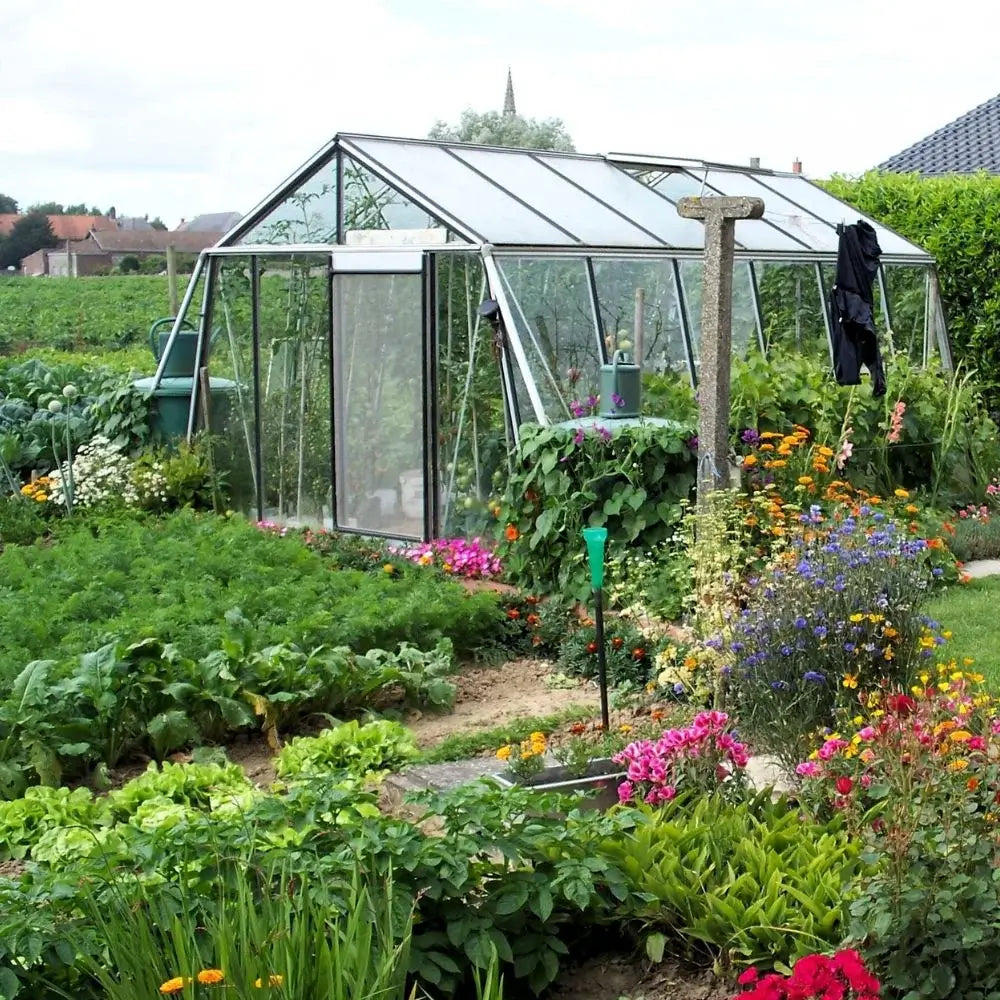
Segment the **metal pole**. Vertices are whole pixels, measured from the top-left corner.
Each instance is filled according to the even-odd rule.
[[[601,716],[603,731],[608,732],[610,724],[609,720],[606,653],[604,627],[603,592],[602,588],[594,588],[596,642],[598,649],[598,675],[601,704]]]

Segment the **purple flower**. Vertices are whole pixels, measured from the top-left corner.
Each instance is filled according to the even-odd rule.
[[[803,675],[803,679],[808,682],[821,684],[825,682],[825,677],[823,674],[816,671],[808,671]]]
[[[613,434],[606,428],[599,425],[595,425],[596,432],[603,442],[607,442],[611,440]]]
[[[757,430],[753,428],[746,428],[741,435],[741,441],[746,444],[752,446],[756,444],[759,440],[759,434]]]
[[[693,435],[687,442],[687,447],[693,452],[697,452],[699,447],[699,440],[698,435]]]
[[[573,438],[573,442],[575,445],[579,445],[583,443],[585,438],[585,434],[583,428],[578,428]]]
[[[625,404],[625,400],[622,396],[617,393],[612,393],[612,402],[616,408],[624,408]]]
[[[774,680],[770,685],[773,690],[778,691],[785,690],[788,686],[786,682],[781,680]]]

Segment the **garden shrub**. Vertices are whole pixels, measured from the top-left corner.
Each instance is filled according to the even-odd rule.
[[[606,526],[609,532],[608,543],[610,553],[639,544],[647,551],[657,551],[672,537],[682,515],[681,501],[689,496],[695,481],[695,455],[690,446],[695,426],[679,422],[669,426],[639,425],[602,433],[601,429],[523,426],[517,459],[498,515],[504,532],[499,554],[509,580],[530,590],[585,597],[591,587],[580,532],[587,526]]]
[[[31,544],[46,534],[49,527],[49,522],[40,504],[30,497],[12,496],[0,497],[0,552],[5,545],[26,545]]]
[[[801,516],[772,566],[748,581],[744,608],[735,615],[726,631],[707,642],[731,656],[726,687],[741,730],[756,750],[771,753],[793,766],[800,759],[816,731],[832,724],[835,710],[859,690],[871,689],[883,682],[906,686],[923,657],[931,656],[938,637],[918,612],[933,579],[924,559],[927,541],[913,537],[877,507],[840,508],[828,517],[815,504]]]
[[[642,687],[650,678],[657,653],[657,643],[647,638],[627,619],[608,617],[605,622],[605,649],[607,678],[609,685],[617,687],[623,686]],[[589,618],[569,629],[561,642],[556,666],[559,671],[593,680],[598,677],[598,648],[595,623]]]
[[[772,801],[768,791],[748,801],[734,804],[715,794],[698,798],[683,795],[655,808],[643,807],[642,819],[626,837],[602,843],[597,858],[606,859],[623,872],[629,892],[615,916],[637,924],[652,959],[661,959],[668,939],[680,938],[691,954],[706,954],[724,964],[786,966],[802,955],[838,944],[845,928],[844,893],[860,870],[859,847],[838,824],[828,825],[803,820],[787,800]]]
[[[837,812],[872,867],[851,892],[849,940],[861,949],[891,995],[939,1000],[954,997],[985,999],[1000,995],[1000,944],[995,933],[1000,910],[996,800],[1000,769],[1000,722],[996,720],[997,702],[980,688],[981,678],[953,660],[942,660],[920,672],[910,692],[883,690],[863,693],[860,706],[846,712],[836,732],[797,768],[805,780],[803,799],[821,813]]]

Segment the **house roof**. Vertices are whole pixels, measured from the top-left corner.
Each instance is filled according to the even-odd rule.
[[[95,231],[90,233],[90,238],[103,252],[118,253],[164,253],[171,244],[178,252],[197,253],[216,244],[222,236],[222,232],[172,232],[156,230]]]
[[[1000,95],[997,95],[883,162],[878,169],[894,172],[917,172],[924,175],[967,174],[983,170],[1000,175]]]
[[[103,216],[51,214],[47,216],[55,237],[61,241],[85,239],[92,230],[101,230],[114,229],[116,225],[115,220]],[[0,237],[6,237],[18,221],[25,217],[20,214],[6,214],[0,214]]]
[[[235,227],[242,217],[239,212],[222,212],[198,215],[190,221],[182,222],[177,228],[177,232],[201,232],[224,233]]]

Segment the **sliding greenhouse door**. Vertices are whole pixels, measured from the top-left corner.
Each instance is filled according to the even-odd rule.
[[[425,499],[429,470],[427,432],[429,421],[427,346],[425,256],[418,252],[352,252],[334,252],[331,266],[332,296],[334,465],[337,527],[343,530],[421,540],[430,536],[434,513]]]

